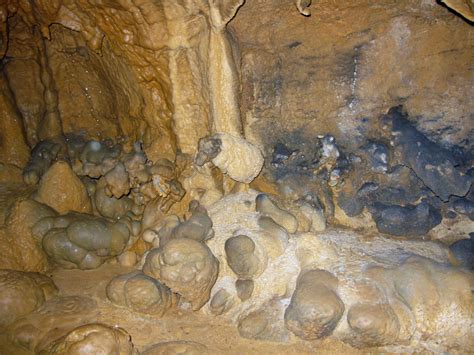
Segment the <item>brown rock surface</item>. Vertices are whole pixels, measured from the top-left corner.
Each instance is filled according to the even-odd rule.
[[[13,325],[0,334],[0,353],[33,353],[134,352],[129,333],[138,349],[147,353],[358,353],[374,346],[374,352],[472,352],[472,272],[448,267],[448,247],[422,239],[453,241],[470,234],[474,195],[452,197],[447,203],[436,200],[421,177],[416,185],[393,185],[395,198],[421,193],[387,211],[399,211],[418,199],[429,199],[443,221],[418,240],[380,236],[375,230],[376,212],[368,196],[339,207],[338,188],[347,194],[387,183],[357,165],[359,149],[369,138],[386,145],[382,176],[387,177],[397,150],[389,145],[390,135],[381,133],[379,117],[394,106],[403,105],[409,120],[431,140],[448,148],[453,167],[466,176],[472,165],[472,38],[473,0],[370,1],[294,0],[161,0],[113,1],[91,0],[5,0],[0,7],[0,268],[49,272],[61,288],[61,296],[44,302],[55,290],[44,276],[7,271],[15,277],[0,289],[11,306],[0,317]],[[201,137],[231,136],[221,154],[198,168],[196,153]],[[145,254],[151,245],[158,246],[159,232],[171,213],[179,225],[174,239]],[[261,216],[254,211],[257,193],[270,193],[279,209]],[[24,187],[19,174],[30,156],[39,163],[23,176],[33,185],[45,173],[35,201],[29,199],[36,186]],[[209,218],[196,218],[185,211],[194,198],[209,210]],[[272,150],[280,141],[287,147],[273,163]],[[41,218],[44,231],[34,238],[30,229]],[[281,159],[294,162],[286,171],[274,169]],[[41,243],[59,267],[51,271]],[[88,144],[88,153],[73,155],[81,144]],[[183,302],[175,306],[171,291],[181,294]],[[345,169],[360,177],[353,186]],[[76,211],[60,217],[40,200],[61,213]],[[30,152],[41,140],[46,148]],[[121,158],[112,155],[114,148],[125,153]],[[359,231],[341,230],[336,222]],[[88,190],[70,168],[68,158]],[[381,157],[372,151],[369,164]],[[58,150],[48,152],[47,145],[58,145]],[[247,189],[252,179],[257,192]],[[64,266],[92,270],[64,270]],[[92,209],[88,194],[95,198]]]
[[[22,170],[16,166],[11,164],[6,164],[0,163],[0,183],[3,184],[13,183],[13,184],[17,183],[22,180]]]
[[[182,296],[185,301],[189,302],[194,310],[199,310],[209,299],[211,290],[215,282],[218,273],[219,263],[210,250],[206,245],[191,239],[183,238],[174,238],[163,246],[158,248],[152,249],[146,258],[143,270],[144,274],[154,278],[161,282],[168,287],[174,292]]]
[[[206,346],[202,344],[196,342],[184,341],[170,341],[172,342],[167,342],[156,344],[147,349],[143,354],[146,355],[157,355],[176,354],[197,355],[204,354],[208,354],[209,352]]]
[[[114,277],[133,270],[116,265],[103,265],[102,267],[85,273],[79,270],[58,269],[52,273],[54,281],[61,291],[61,296],[48,301],[38,310],[14,324],[8,334],[0,332],[0,349],[6,353],[23,354],[38,353],[79,326],[94,323],[98,323],[111,326],[117,325],[131,335],[133,343],[140,352],[168,349],[182,350],[192,348],[202,349],[203,344],[209,353],[232,354],[236,352],[252,354],[257,351],[272,354],[313,354],[315,350],[322,353],[352,353],[357,354],[361,352],[333,339],[328,339],[323,343],[293,343],[289,344],[272,342],[256,342],[241,337],[236,327],[219,318],[192,311],[172,312],[159,319],[148,316],[143,316],[112,304],[107,299],[105,293],[106,284]],[[83,297],[75,296],[79,294]]]
[[[0,163],[7,164],[12,164],[21,168],[25,166],[29,157],[29,148],[26,143],[22,118],[17,109],[12,92],[3,72],[0,74],[0,114],[1,118],[0,123]]]
[[[109,354],[128,355],[137,354],[132,342],[129,334],[125,330],[118,327],[112,327],[101,324],[89,324],[79,327],[73,330],[64,337],[56,341],[47,348],[40,352],[40,354],[65,354],[78,355],[86,353],[92,354]]]
[[[56,213],[49,207],[33,200],[27,199],[16,201],[13,206],[6,220],[6,224],[4,228],[0,229],[0,267],[24,271],[28,271],[43,272],[51,266],[45,253],[42,248],[40,240],[33,236],[31,229],[40,219],[54,216]]]
[[[38,353],[39,351],[79,326],[92,322],[96,319],[98,312],[96,301],[88,297],[67,295],[69,296],[65,296],[55,297],[47,301],[38,309],[26,316],[18,320],[8,328],[7,336],[9,340],[17,351],[30,352]]]
[[[120,255],[124,250],[130,238],[130,233],[131,225],[130,221],[126,218],[114,222],[103,218],[86,214],[73,213],[69,213],[64,215],[44,218],[34,225],[32,229],[33,234],[42,242],[43,249],[52,260],[59,265],[65,268],[79,268],[84,270],[96,268],[109,259]]]
[[[160,283],[154,278],[147,276],[140,272],[136,271],[128,274],[118,276],[111,280],[106,289],[108,299],[116,305],[128,308],[133,311],[145,314],[149,314],[159,317],[163,316],[170,308],[176,304],[178,299],[176,295],[171,292],[168,288]]]
[[[58,290],[52,280],[43,275],[34,273],[26,273],[17,271],[1,269],[0,272],[0,327],[3,328],[11,324],[19,318],[24,316],[38,308]]]
[[[415,2],[409,1],[313,1],[310,17],[300,16],[291,1],[270,0],[245,4],[229,26],[238,40],[242,56],[241,70],[243,87],[241,107],[244,119],[247,138],[253,143],[261,143],[269,154],[275,142],[309,143],[315,135],[330,133],[343,145],[357,146],[363,137],[369,134],[378,116],[392,106],[403,103],[411,116],[418,116],[418,126],[437,140],[447,144],[470,144],[464,139],[472,133],[472,95],[466,95],[472,87],[470,44],[473,33],[471,26],[431,0]]]
[[[91,202],[84,185],[78,177],[74,173],[68,163],[61,161],[55,162],[41,179],[37,195],[36,200],[51,207],[60,213],[75,212],[87,213],[91,211]]]

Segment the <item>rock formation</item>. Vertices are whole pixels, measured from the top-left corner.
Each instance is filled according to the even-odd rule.
[[[472,105],[472,24],[474,7],[471,0],[420,1],[202,0],[173,1],[3,0],[0,9],[0,353],[66,354],[71,353],[167,354],[172,353],[257,353],[474,352],[472,317],[474,187]]]

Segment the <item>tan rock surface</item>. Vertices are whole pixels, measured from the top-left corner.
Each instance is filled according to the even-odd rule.
[[[275,253],[275,243],[269,243],[268,239],[277,239],[277,233],[267,235],[258,222],[259,216],[255,209],[256,192],[251,190],[247,192],[226,196],[208,209],[214,223],[215,237],[207,242],[219,262],[219,275],[211,293],[211,300],[227,292],[227,308],[221,315],[237,325],[242,336],[262,340],[285,341],[292,338],[283,325],[295,335],[304,339],[313,339],[330,335],[358,347],[385,346],[386,351],[402,351],[404,341],[411,339],[410,347],[419,346],[434,349],[448,348],[471,349],[474,345],[465,335],[472,333],[469,326],[473,304],[469,286],[472,275],[468,272],[447,266],[450,256],[448,248],[435,242],[390,239],[377,235],[362,235],[349,231],[328,230],[318,233],[298,233],[285,240],[279,240],[284,246],[284,253]],[[235,286],[239,276],[235,272],[234,260],[229,258],[228,242],[236,239],[240,235],[245,235],[253,241],[251,251],[257,251],[263,272],[253,276],[254,288],[251,297],[241,302]],[[372,321],[374,310],[364,305],[380,305],[385,311],[378,315],[379,322]],[[214,314],[212,301],[203,308],[206,313]],[[349,320],[345,311],[355,307]],[[242,252],[240,261],[251,260]],[[441,347],[434,339],[443,339]],[[417,342],[421,338],[428,339],[426,343]],[[303,282],[305,275],[313,275]]]
[[[441,2],[446,4],[447,6],[455,11],[470,21],[474,21],[474,2],[471,0],[442,0]]]
[[[68,163],[60,161],[54,163],[41,179],[37,195],[36,200],[51,207],[60,213],[75,212],[79,212],[86,213],[91,211],[91,202],[84,185],[78,177],[74,173]]]
[[[78,355],[86,353],[105,354],[132,355],[137,353],[134,347],[129,334],[123,329],[116,327],[111,327],[101,324],[87,324],[73,330],[64,337],[51,344],[48,348],[40,352],[40,354],[72,354]]]
[[[45,276],[40,274],[1,269],[0,272],[0,327],[4,328],[20,318],[40,307],[45,301],[53,296],[57,289],[52,280]]]
[[[63,266],[70,266],[71,255],[92,252],[99,260],[91,271],[55,269],[51,273],[61,290],[61,296],[31,307],[31,294],[42,284],[41,277],[28,278],[24,312],[8,312],[4,318],[22,316],[5,332],[0,332],[0,353],[35,354],[53,344],[49,351],[71,352],[74,347],[131,352],[130,337],[139,351],[290,354],[379,352],[472,352],[472,273],[449,267],[450,255],[446,247],[435,242],[387,238],[373,233],[375,226],[369,211],[353,218],[328,203],[333,197],[323,187],[326,177],[303,173],[283,182],[270,170],[272,149],[278,141],[301,151],[316,144],[316,135],[333,134],[343,153],[353,153],[367,138],[381,140],[378,117],[392,106],[403,104],[415,126],[435,142],[472,151],[472,48],[472,0],[373,1],[287,0],[190,0],[186,1],[8,0],[0,4],[0,114],[0,266],[20,270],[50,271],[47,259],[30,229],[39,218],[48,217],[47,248],[57,250]],[[143,204],[132,206],[127,184],[112,183],[85,178],[90,193],[95,195],[94,213],[120,220],[113,226],[101,219],[117,235],[118,243],[100,244],[107,235],[91,228],[89,217],[55,217],[55,212],[36,201],[26,199],[36,187],[25,187],[18,176],[33,148],[41,139],[52,138],[64,148],[64,141],[73,142],[72,134],[95,140],[111,139],[130,152],[136,141],[146,154],[131,179],[148,178],[144,172],[164,157],[181,172],[174,177],[159,174],[142,186],[129,186],[134,193],[143,193]],[[194,198],[207,208],[215,228],[213,238],[176,239],[138,259],[152,246],[137,235],[159,226],[165,216],[173,213],[184,221],[188,204]],[[64,162],[58,162],[45,174],[37,199],[62,212],[92,212],[85,187]],[[149,279],[130,282],[130,290],[118,292],[119,308],[107,299],[106,287],[115,276],[136,272],[131,266],[142,267],[145,258],[148,262],[145,272],[183,294],[192,304],[168,310],[159,320],[124,306],[125,298],[146,314],[149,304],[160,305],[160,293]],[[287,226],[291,235],[274,221],[255,212],[256,193],[244,185],[252,181],[259,191],[275,195],[275,201],[296,218],[298,226]],[[443,222],[429,232],[429,238],[452,242],[470,233],[469,213],[458,214],[443,205]],[[217,134],[230,135],[236,139],[213,164],[200,167],[194,165],[199,139]],[[64,254],[68,219],[82,222],[74,228]],[[334,229],[335,220],[359,232]],[[285,327],[285,310],[293,303],[289,322]],[[336,281],[322,282],[328,272]],[[68,159],[63,148],[58,157]]]
[[[202,344],[196,342],[182,341],[176,341],[172,342],[167,342],[156,344],[147,349],[143,354],[146,355],[163,355],[171,353],[176,353],[189,355],[208,354],[209,352],[206,346]]]
[[[8,83],[3,72],[0,76],[0,114],[1,118],[0,123],[0,162],[6,164],[12,164],[23,169],[27,162],[29,157],[29,149],[26,144],[22,119],[16,107],[13,95]]]
[[[132,271],[119,265],[104,265],[100,268],[86,273],[77,270],[57,270],[52,273],[54,281],[61,291],[61,296],[46,302],[41,311],[37,311],[15,324],[11,331],[16,337],[0,332],[0,349],[8,353],[23,354],[33,354],[35,348],[41,350],[79,326],[91,323],[99,323],[111,326],[117,325],[131,335],[133,344],[142,353],[159,343],[158,349],[184,349],[189,348],[182,342],[190,342],[205,345],[210,353],[228,354],[261,352],[275,354],[313,354],[315,349],[322,354],[341,353],[363,354],[361,352],[335,340],[328,339],[323,342],[286,344],[270,342],[256,342],[240,337],[236,328],[221,319],[190,311],[172,312],[159,319],[141,315],[116,306],[106,299],[105,287],[113,277]],[[33,347],[18,343],[24,333]],[[11,342],[16,338],[15,345]],[[172,344],[161,344],[172,342]],[[79,294],[83,297],[75,296]]]
[[[53,216],[57,213],[47,206],[30,199],[18,200],[13,206],[6,220],[6,224],[4,228],[0,229],[0,267],[23,271],[43,272],[50,268],[51,266],[41,244],[41,240],[33,236],[31,229],[40,219]]]

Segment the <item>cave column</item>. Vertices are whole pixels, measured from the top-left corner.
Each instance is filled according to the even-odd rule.
[[[208,42],[205,33],[207,22],[197,9],[174,1],[163,1],[162,5],[165,16],[169,40],[167,44],[168,48],[169,73],[171,85],[173,110],[173,130],[176,137],[179,149],[184,153],[194,157],[199,139],[209,134],[209,114],[209,100],[207,76],[202,74],[206,65],[207,50]],[[194,20],[192,26],[186,23],[190,17]]]
[[[209,54],[209,76],[212,118],[212,128],[214,132],[225,132],[240,137],[243,133],[239,102],[239,92],[240,88],[239,77],[235,61],[232,51],[230,39],[226,29],[226,25],[235,15],[238,9],[245,2],[242,0],[238,0],[227,2],[224,5],[216,0],[209,0],[211,24]]]

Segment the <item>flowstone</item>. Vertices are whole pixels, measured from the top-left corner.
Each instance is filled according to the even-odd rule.
[[[287,239],[277,243],[284,243],[283,253],[275,253],[275,241],[269,242],[276,235],[267,235],[259,224],[259,213],[254,210],[259,201],[258,191],[251,191],[226,196],[208,209],[214,226],[215,237],[206,243],[220,264],[217,280],[211,292],[211,302],[204,307],[204,311],[228,319],[238,326],[240,334],[245,337],[287,342],[294,335],[308,341],[330,336],[361,348],[379,346],[394,349],[405,344],[415,345],[422,341],[437,349],[451,348],[473,349],[470,324],[473,305],[471,291],[472,275],[467,271],[450,266],[451,255],[448,248],[434,242],[411,240],[396,240],[378,236],[365,238],[353,232],[330,230],[317,234],[309,233],[296,233],[287,235]],[[242,297],[242,279],[251,278],[253,285],[251,295]],[[251,255],[256,252],[259,258],[254,260],[261,269],[259,273],[248,274],[253,263]],[[224,308],[216,312],[217,298]],[[229,250],[236,250],[238,265]]]

